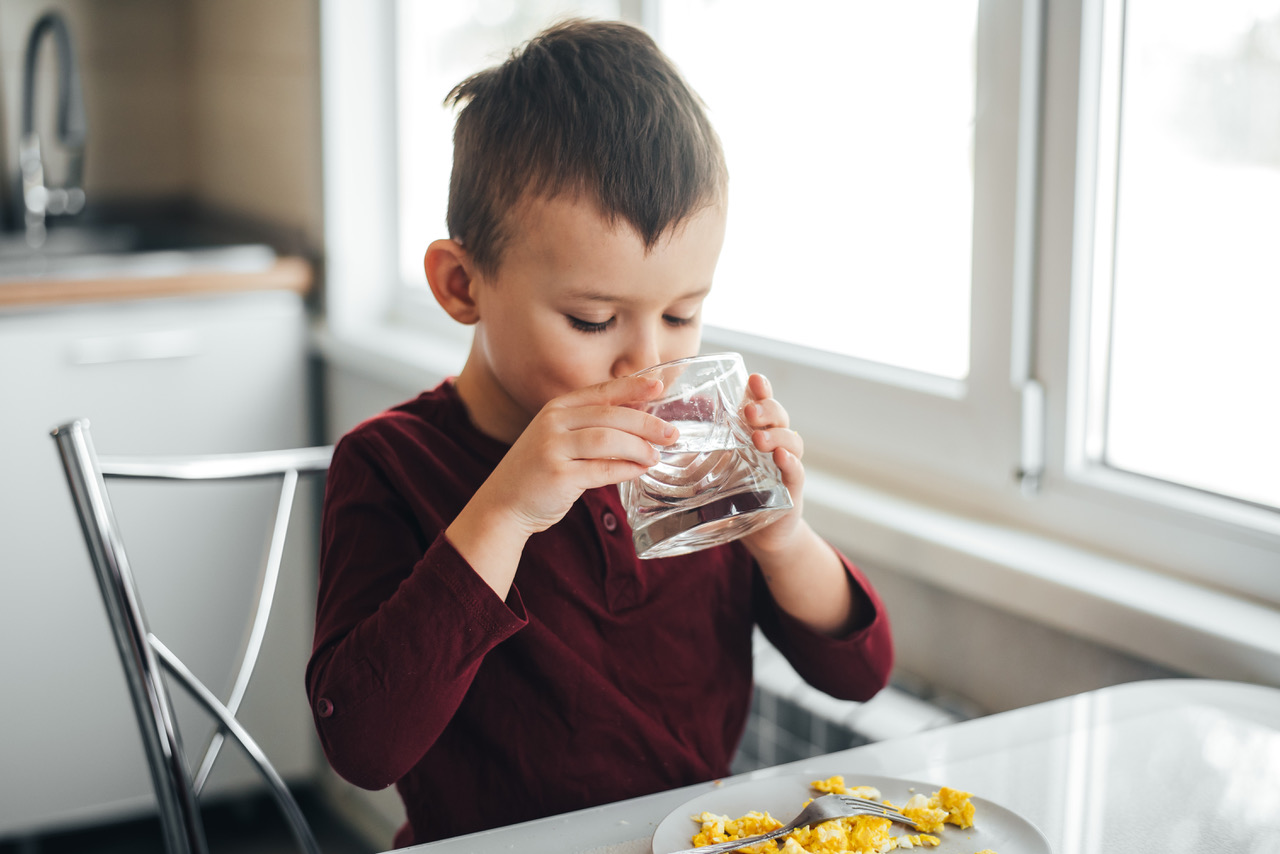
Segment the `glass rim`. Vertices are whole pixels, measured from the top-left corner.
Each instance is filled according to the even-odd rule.
[[[744,365],[743,357],[738,353],[730,351],[718,353],[699,354],[657,364],[633,373],[629,376],[636,377],[642,376],[656,371],[665,370],[698,362],[729,361]]]

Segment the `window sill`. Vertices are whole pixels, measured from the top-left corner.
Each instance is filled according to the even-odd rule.
[[[466,357],[467,343],[458,337],[446,335],[434,336],[429,333],[390,325],[338,331],[321,322],[313,326],[311,334],[312,348],[326,364],[345,369],[390,385],[401,386],[407,394],[415,394],[459,371]]]
[[[819,530],[836,533],[830,539],[857,561],[898,572],[965,597],[1194,676],[1280,684],[1280,610],[1023,531],[946,512],[819,471],[808,472],[805,495],[807,519]]]
[[[857,562],[906,576],[1091,641],[1196,676],[1280,685],[1280,610],[1014,528],[964,517],[818,470],[809,469],[805,495],[807,519]],[[417,332],[381,327],[360,332],[337,333],[321,325],[313,333],[313,345],[327,365],[402,387],[408,397],[460,369],[466,354],[466,343],[451,336],[432,338]]]

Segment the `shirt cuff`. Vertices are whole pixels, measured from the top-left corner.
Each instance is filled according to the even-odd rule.
[[[468,562],[442,532],[427,552],[415,572],[425,569],[444,586],[458,607],[461,614],[480,628],[483,635],[505,639],[528,624],[528,616],[517,588],[513,584],[506,599],[501,599]]]
[[[867,700],[887,684],[893,660],[893,647],[887,611],[868,579],[841,553],[840,559],[847,572],[861,611],[858,623],[842,637],[831,637],[815,631],[773,603],[771,620],[761,625],[767,637],[784,655],[806,682],[831,696],[852,700]]]

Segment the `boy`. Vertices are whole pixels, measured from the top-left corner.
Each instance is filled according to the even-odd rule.
[[[473,345],[458,377],[357,427],[337,445],[326,491],[315,648],[306,679],[316,725],[330,763],[342,776],[368,789],[397,784],[409,817],[396,845],[419,843],[726,776],[750,706],[752,626],[757,623],[812,684],[838,697],[866,700],[885,684],[893,657],[886,614],[866,580],[802,520],[802,443],[763,377],[752,376],[747,414],[757,448],[773,455],[793,496],[796,511],[746,539],[695,554],[639,562],[615,487],[658,461],[655,446],[674,441],[674,428],[630,406],[656,395],[660,387],[630,373],[699,351],[701,304],[711,285],[724,233],[727,177],[720,147],[698,100],[646,34],[622,23],[571,21],[544,32],[503,64],[466,80],[449,97],[459,106],[446,239],[432,242],[425,255],[426,276],[438,301],[455,320],[474,327]]]

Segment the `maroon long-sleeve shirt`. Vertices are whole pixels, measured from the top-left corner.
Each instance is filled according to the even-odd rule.
[[[325,756],[340,775],[365,789],[397,785],[409,818],[395,842],[408,845],[550,815],[725,776],[742,732],[750,703],[752,626],[757,623],[809,683],[839,698],[864,700],[884,686],[893,660],[889,626],[883,607],[865,578],[845,561],[866,617],[849,636],[833,640],[812,632],[776,607],[751,557],[738,543],[666,559],[638,561],[616,487],[589,490],[560,523],[528,540],[510,594],[501,601],[442,534],[509,447],[477,431],[450,382],[361,424],[338,443],[329,472],[324,505],[316,634],[306,684]]]

